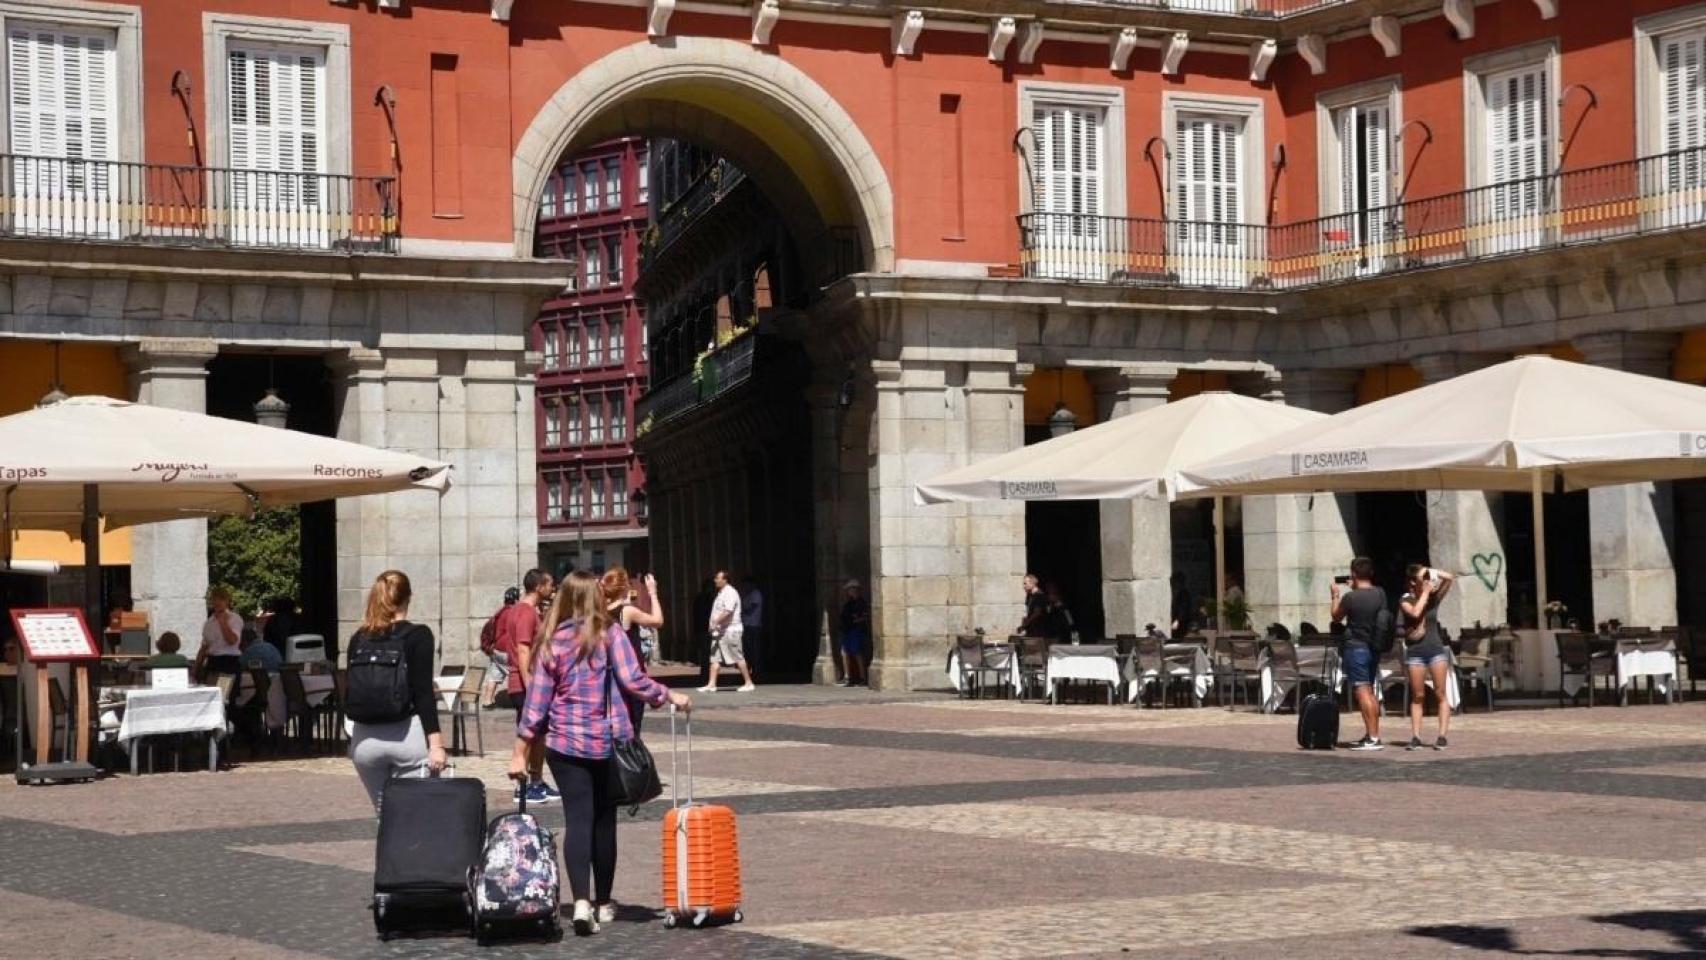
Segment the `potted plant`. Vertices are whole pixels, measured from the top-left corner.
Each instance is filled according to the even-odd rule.
[[[1222,622],[1226,629],[1242,631],[1250,629],[1250,610],[1248,602],[1242,593],[1234,593],[1227,596],[1221,603]]]

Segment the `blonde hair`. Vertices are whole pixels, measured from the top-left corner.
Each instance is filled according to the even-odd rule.
[[[577,626],[576,661],[587,659],[605,640],[605,635],[612,622],[605,601],[600,579],[583,570],[576,570],[567,575],[558,589],[550,609],[542,621],[537,644],[546,645],[564,622],[573,621]]]
[[[412,595],[412,587],[406,574],[397,570],[387,570],[378,576],[369,590],[365,613],[361,628],[371,634],[381,634],[388,630],[399,612],[407,611]]]

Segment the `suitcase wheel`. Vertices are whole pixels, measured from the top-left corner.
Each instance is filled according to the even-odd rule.
[[[678,921],[674,912],[666,912],[663,918],[663,924],[666,929],[672,929],[676,927]]]
[[[744,922],[744,917],[741,911],[737,909],[733,914],[731,919],[733,923],[740,923]]]
[[[706,924],[709,918],[707,911],[698,911],[691,918],[691,925],[696,929],[702,929]]]

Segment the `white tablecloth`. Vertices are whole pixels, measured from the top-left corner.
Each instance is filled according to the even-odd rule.
[[[434,678],[435,689],[440,697],[443,709],[448,712],[453,708],[455,698],[463,678],[461,674],[452,674],[450,675],[441,675]]]
[[[125,692],[126,703],[120,723],[119,742],[124,743],[143,736],[189,733],[222,733],[226,727],[224,705],[217,686],[202,686],[179,690],[132,689]]]
[[[1199,701],[1205,699],[1212,684],[1212,672],[1206,647],[1195,643],[1168,643],[1163,646],[1165,668],[1173,679],[1194,678],[1193,696]],[[1137,667],[1137,658],[1133,655],[1126,664],[1126,678],[1128,682],[1128,702],[1136,702],[1141,695],[1146,680],[1152,681],[1155,672],[1149,671],[1140,676]]]
[[[1262,649],[1259,660],[1263,712],[1274,713],[1282,706],[1299,681],[1299,675],[1312,679],[1323,677],[1323,668],[1327,670],[1325,679],[1338,691],[1344,684],[1344,673],[1335,648],[1323,646],[1301,646],[1297,648],[1298,669],[1294,672],[1288,667],[1279,670],[1272,662],[1270,650],[1266,647]],[[1451,661],[1452,669],[1448,670],[1447,693],[1448,701],[1454,710],[1460,705],[1460,690],[1453,657]],[[1379,677],[1383,684],[1402,670],[1401,662],[1384,658],[1379,665]]]
[[[1640,677],[1647,676],[1658,678],[1654,681],[1657,690],[1670,698],[1672,685],[1678,672],[1678,659],[1674,641],[1651,638],[1621,638],[1616,641],[1614,656],[1616,688],[1620,691],[1632,684]],[[1578,674],[1564,676],[1561,684],[1566,694],[1572,696],[1584,686],[1585,678]]]
[[[1083,645],[1057,644],[1050,647],[1045,669],[1045,693],[1053,702],[1056,681],[1084,681],[1108,684],[1110,702],[1127,675],[1114,645]]]
[[[993,665],[1005,671],[1006,675],[1003,681],[1014,691],[1020,690],[1020,664],[1013,647],[1009,645],[990,645],[985,647],[987,660]],[[956,691],[960,690],[961,676],[959,651],[957,647],[950,649],[946,666],[947,675],[951,686]]]

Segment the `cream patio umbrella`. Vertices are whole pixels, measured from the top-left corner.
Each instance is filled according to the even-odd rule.
[[[1288,493],[1399,490],[1490,490],[1532,493],[1536,542],[1537,622],[1543,624],[1546,595],[1543,493],[1549,490],[1579,490],[1599,486],[1706,476],[1706,388],[1543,356],[1526,356],[1365,405],[1266,439],[1217,459],[1184,467],[1176,494],[1185,497]]]
[[[1180,470],[1244,447],[1256,440],[1326,419],[1324,414],[1226,392],[1208,392],[1126,416],[1119,417],[1038,444],[1022,447],[938,476],[915,486],[915,498],[921,503],[992,500],[1175,499]],[[1224,597],[1223,500],[1215,497],[1216,610]]]
[[[102,516],[109,527],[224,514],[249,514],[260,508],[417,488],[443,492],[448,486],[450,465],[423,457],[240,421],[86,395],[0,418],[0,570],[12,569],[12,529],[16,526],[79,530],[85,551],[85,609],[91,628],[99,630],[99,531]],[[20,780],[87,779],[95,773],[81,755],[73,762],[25,767],[21,723],[17,725]],[[73,689],[86,723],[89,713],[80,680]]]

